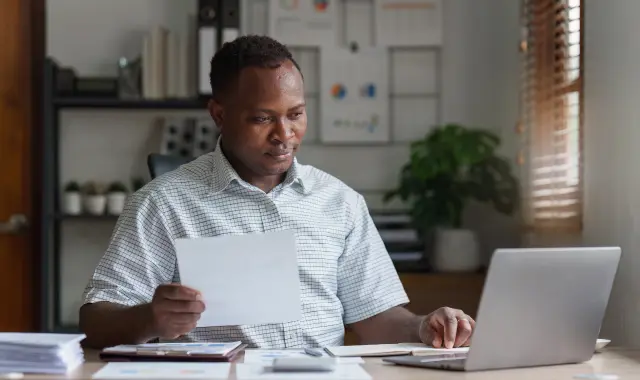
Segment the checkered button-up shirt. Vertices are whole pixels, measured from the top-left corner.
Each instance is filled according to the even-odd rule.
[[[85,303],[104,301],[130,306],[151,302],[155,290],[159,285],[179,281],[174,243],[177,238],[192,238],[274,231],[288,229],[295,231],[300,280],[302,319],[294,322],[271,324],[196,328],[179,340],[198,341],[242,341],[251,347],[276,348],[341,345],[344,340],[344,326],[373,316],[392,307],[408,303],[408,299],[388,254],[370,216],[363,197],[337,179],[315,168],[295,162],[282,183],[267,193],[242,180],[231,166],[218,146],[214,152],[204,155],[172,172],[159,177],[131,196],[115,227],[110,243],[85,290]]]

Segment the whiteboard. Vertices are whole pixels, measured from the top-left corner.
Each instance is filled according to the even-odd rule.
[[[390,141],[389,116],[389,73],[388,52],[386,48],[372,48],[360,49],[356,54],[347,48],[325,47],[320,50],[320,82],[321,97],[320,138],[323,142],[332,143],[381,143]]]
[[[375,43],[379,46],[440,46],[443,42],[443,0],[375,0],[374,6],[375,22]]]
[[[269,0],[269,36],[286,45],[295,46],[311,46],[334,45],[338,43],[337,38],[336,27],[338,23],[338,0]]]

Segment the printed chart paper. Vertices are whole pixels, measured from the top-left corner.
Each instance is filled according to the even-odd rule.
[[[173,362],[109,362],[92,376],[93,379],[227,379],[230,371],[230,363],[191,363],[187,362],[183,363]]]
[[[336,31],[339,1],[335,0],[269,0],[269,35],[282,43],[292,46],[306,46],[335,45],[337,41]]]
[[[389,141],[390,137],[389,120],[389,86],[388,53],[386,48],[364,48],[354,52],[345,48],[322,48],[320,57],[321,101],[321,138],[323,142],[336,143],[380,143]]]

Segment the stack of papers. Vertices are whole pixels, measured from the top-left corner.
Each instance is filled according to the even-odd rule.
[[[26,333],[0,333],[0,373],[9,373],[13,372],[22,373],[65,374],[80,366],[84,361],[84,355],[80,343],[85,336],[72,334]]]
[[[454,348],[449,349],[443,348],[435,348],[419,343],[402,343],[398,344],[361,345],[347,346],[341,346],[327,347],[326,350],[331,355],[337,357],[363,357],[386,356],[412,355],[416,356],[437,355],[445,353],[464,353],[468,352],[468,347]]]

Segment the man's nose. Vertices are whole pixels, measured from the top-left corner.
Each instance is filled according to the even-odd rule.
[[[293,130],[291,121],[286,118],[278,118],[272,136],[274,140],[281,142],[285,142],[290,139],[293,135]]]

